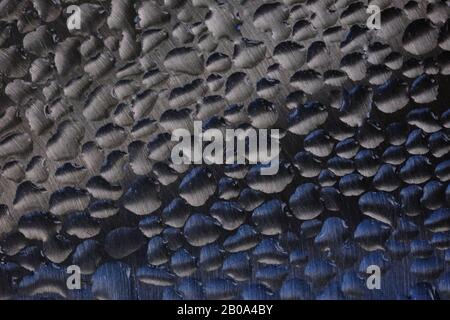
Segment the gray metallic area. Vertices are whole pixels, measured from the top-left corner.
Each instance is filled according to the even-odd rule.
[[[450,1],[437,0],[185,0],[0,0],[0,298],[7,299],[444,299],[450,298],[450,106]],[[261,164],[173,164],[171,132],[182,127],[191,130],[194,121],[203,121],[203,129],[280,129],[280,169],[274,176],[261,175]],[[81,272],[81,289],[68,288],[69,266],[76,266]],[[371,265],[380,269],[380,289],[368,289],[367,282]],[[380,9],[380,28],[371,28],[369,7]]]

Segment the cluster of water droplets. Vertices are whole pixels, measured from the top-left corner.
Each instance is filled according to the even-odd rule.
[[[101,0],[0,0],[0,298],[50,297],[114,299],[269,299],[450,298],[450,111],[448,107],[450,83],[450,1],[438,0]],[[281,163],[277,175],[261,175],[261,165],[177,165],[171,162],[171,132],[178,128],[191,129],[194,120],[204,121],[204,129],[280,129]],[[82,290],[68,290],[66,268],[72,264],[81,267]],[[369,290],[366,285],[367,267],[374,265],[382,269],[381,290]],[[381,9],[381,29],[367,28],[369,4]],[[68,29],[66,23],[71,17],[66,8],[77,4],[80,14],[80,29]]]

